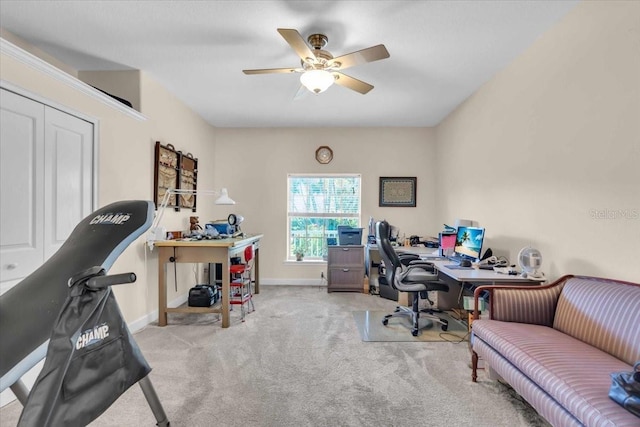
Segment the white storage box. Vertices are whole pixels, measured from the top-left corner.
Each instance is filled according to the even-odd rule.
[[[468,311],[473,311],[474,309],[474,297],[470,296],[464,296],[463,299],[464,309]],[[484,312],[486,308],[486,303],[484,299],[479,297],[478,302],[478,308],[480,312]]]

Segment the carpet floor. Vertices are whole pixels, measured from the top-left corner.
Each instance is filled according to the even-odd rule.
[[[168,326],[162,327],[152,324],[133,335],[153,369],[150,378],[173,427],[281,426],[437,426],[512,427],[523,426],[544,427],[548,426],[527,403],[509,388],[498,382],[487,380],[481,371],[477,384],[471,381],[470,356],[467,342],[362,342],[353,315],[354,311],[393,311],[396,303],[376,296],[356,293],[327,293],[326,288],[305,286],[263,286],[260,294],[254,297],[256,311],[248,315],[245,323],[240,322],[237,307],[232,313],[231,327],[222,329],[216,315],[170,315]],[[154,426],[155,421],[139,387],[134,384],[91,426]],[[16,425],[22,407],[17,401],[0,408],[0,423],[3,427]]]

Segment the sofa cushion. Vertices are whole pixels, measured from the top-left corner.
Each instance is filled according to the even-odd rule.
[[[634,426],[638,425],[638,418],[611,400],[607,395],[611,384],[610,373],[621,371],[630,370],[631,366],[618,359],[583,342],[552,328],[544,326],[481,319],[473,322],[474,350],[481,346],[475,343],[479,339],[501,354],[526,376],[541,387],[556,401],[582,423],[586,425],[625,425]]]
[[[494,289],[491,295],[492,300],[491,313],[491,319],[513,322],[518,322],[548,326],[552,326],[554,319],[558,297],[562,290],[563,284],[561,283],[556,286],[544,288],[538,288],[528,287],[526,292],[519,288],[505,289]]]
[[[629,285],[604,279],[573,277],[566,282],[558,301],[553,327],[558,330],[604,351],[632,365],[640,359],[640,286]]]

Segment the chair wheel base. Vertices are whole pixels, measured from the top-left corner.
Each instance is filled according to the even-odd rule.
[[[443,321],[441,328],[442,331],[447,331],[448,329],[448,321],[444,319],[441,319],[442,323]]]
[[[389,325],[388,324],[388,318],[384,318],[382,321],[382,324],[385,326]]]
[[[414,337],[417,337],[419,333],[419,330],[417,329],[412,329],[412,331],[411,332]]]

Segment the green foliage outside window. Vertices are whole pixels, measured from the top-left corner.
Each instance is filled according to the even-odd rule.
[[[360,175],[291,176],[289,178],[289,199],[288,208],[289,230],[289,258],[293,258],[297,252],[303,252],[306,259],[323,259],[327,253],[327,238],[338,238],[338,225],[360,227]]]

